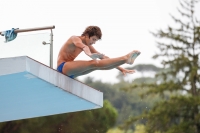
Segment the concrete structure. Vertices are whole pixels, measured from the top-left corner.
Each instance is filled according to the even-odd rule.
[[[26,56],[19,56],[21,57],[4,58],[0,59],[0,122],[16,120],[37,117],[72,112],[101,108],[103,105],[103,93],[84,84],[76,80],[72,79],[65,75],[60,73],[55,70],[36,61]]]

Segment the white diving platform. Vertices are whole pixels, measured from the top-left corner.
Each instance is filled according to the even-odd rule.
[[[76,80],[72,79],[65,75],[60,73],[53,69],[49,67],[26,56],[19,56],[21,57],[4,58],[0,58],[0,122],[11,121],[15,120],[31,118],[52,115],[73,112],[95,109],[103,107],[103,93]]]

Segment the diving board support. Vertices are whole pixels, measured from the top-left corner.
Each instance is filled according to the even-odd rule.
[[[95,109],[103,107],[103,93],[91,87],[69,77],[33,59],[26,56],[19,56],[21,57],[4,58],[0,58],[0,118],[0,122],[31,118],[51,115],[88,110]]]

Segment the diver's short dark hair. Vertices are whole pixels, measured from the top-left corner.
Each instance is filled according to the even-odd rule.
[[[102,36],[102,34],[101,29],[97,26],[88,26],[82,34],[81,36],[85,36],[88,35],[90,39],[91,36],[97,36],[100,40]]]

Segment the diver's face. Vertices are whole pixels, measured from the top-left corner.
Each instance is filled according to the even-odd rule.
[[[97,36],[91,36],[90,38],[88,37],[87,43],[88,45],[92,45],[96,43],[96,41],[98,41],[99,40]]]

